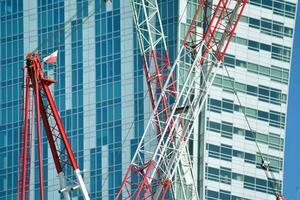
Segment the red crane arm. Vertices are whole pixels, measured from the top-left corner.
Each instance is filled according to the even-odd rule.
[[[40,123],[41,117],[42,119],[50,148],[54,161],[60,184],[60,188],[59,192],[63,193],[65,199],[70,199],[69,191],[79,188],[85,200],[89,199],[88,193],[79,170],[77,162],[61,119],[51,92],[49,86],[57,81],[46,78],[43,72],[41,62],[38,54],[34,53],[28,53],[26,57],[26,68],[25,66],[26,73],[25,112],[25,116],[23,140],[22,157],[21,156],[22,164],[20,170],[22,175],[19,179],[19,197],[21,200],[25,200],[26,194],[29,198],[28,185],[29,183],[27,173],[31,169],[28,169],[27,157],[31,157],[30,148],[28,151],[28,139],[30,135],[28,118],[29,112],[30,86],[34,92],[31,95],[35,97],[35,105],[37,125],[38,151],[40,186],[40,198],[44,200],[44,190],[43,169],[42,139]],[[63,172],[66,167],[71,167],[78,184],[70,187],[65,184],[66,179]]]

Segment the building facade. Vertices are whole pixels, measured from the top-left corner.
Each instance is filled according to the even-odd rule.
[[[125,172],[141,136],[152,108],[147,95],[140,53],[137,42],[129,1],[113,0],[97,0],[93,1],[83,0],[0,0],[0,37],[1,41],[0,94],[0,200],[17,199],[18,185],[18,168],[23,98],[23,76],[24,56],[37,47],[42,58],[58,49],[58,65],[49,64],[43,66],[47,76],[57,81],[52,90],[72,146],[92,199],[113,199],[118,190]],[[224,61],[230,75],[229,78],[224,67],[219,70],[207,102],[207,108],[200,121],[199,136],[194,147],[197,156],[195,173],[200,194],[203,199],[213,200],[218,199],[262,199],[274,199],[274,189],[281,193],[282,189],[285,129],[288,89],[297,0],[250,0],[233,39]],[[158,0],[164,29],[168,44],[171,62],[175,59],[180,39],[184,34],[183,25],[187,27],[199,1],[191,0],[176,1],[170,0]],[[51,153],[44,134],[43,143],[46,199],[59,199],[58,188],[58,181]],[[39,199],[38,163],[32,162],[31,179],[31,199]],[[270,161],[273,177],[268,182],[261,166],[261,158],[256,143],[263,154]],[[37,144],[35,136],[32,151],[34,161],[37,159]],[[187,16],[178,26],[180,18],[185,11]],[[75,191],[72,199],[81,199]],[[250,129],[243,115],[245,113],[250,125]],[[233,91],[237,91],[241,104],[235,95]],[[68,23],[64,24],[68,19],[73,19]]]
[[[297,1],[281,1],[249,0],[224,60],[224,64],[228,70],[229,76],[224,66],[219,70],[212,87],[208,99],[203,128],[204,132],[203,158],[200,162],[204,173],[199,177],[201,189],[201,194],[210,200],[217,199],[255,199],[268,200],[275,199],[275,194],[282,194],[285,130],[287,114],[288,85],[290,76],[291,60]],[[268,180],[262,167],[262,159],[270,161],[269,178]]]

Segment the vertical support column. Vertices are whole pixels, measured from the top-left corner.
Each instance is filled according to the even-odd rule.
[[[25,109],[24,118],[25,122],[24,126],[23,147],[23,155],[22,172],[22,176],[21,195],[21,200],[25,200],[26,188],[26,170],[27,164],[26,166],[27,156],[27,152],[28,132],[28,124],[29,106],[29,97],[30,99],[29,92],[30,88],[29,87],[30,80],[28,75],[26,72],[26,82],[25,101]]]
[[[39,182],[40,190],[40,199],[43,200],[44,200],[44,183],[43,164],[42,145],[42,137],[40,123],[41,123],[40,118],[40,100],[39,89],[39,85],[37,79],[37,74],[36,72],[33,76],[34,80],[34,84],[33,84],[35,95],[35,103],[37,126],[37,130],[38,146],[38,150],[39,168],[39,174],[40,184]]]

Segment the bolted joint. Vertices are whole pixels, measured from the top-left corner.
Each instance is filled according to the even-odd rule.
[[[66,191],[73,191],[79,188],[81,186],[77,185],[73,185],[75,186],[67,186],[57,191],[60,193],[62,193]]]
[[[72,192],[73,191],[79,188],[79,185],[76,185],[72,187],[71,188]]]
[[[26,58],[26,66],[27,68],[31,67],[35,67],[33,65],[39,64],[40,66],[40,58],[38,54],[33,52],[29,52],[31,53],[27,53]]]
[[[29,59],[26,59],[26,67],[29,68],[33,63],[33,61]]]
[[[164,180],[163,183],[164,185],[168,186],[171,182],[169,179],[168,180]]]

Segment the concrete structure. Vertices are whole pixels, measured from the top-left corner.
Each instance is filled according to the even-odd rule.
[[[24,1],[0,0],[0,37],[1,41],[0,94],[0,200],[16,199],[18,182],[19,136],[22,124],[23,74],[22,69],[25,54],[38,46],[42,58],[58,49],[59,55],[57,66],[50,64],[44,67],[47,75],[59,81],[52,89],[74,151],[92,199],[113,199],[120,185],[123,175],[143,131],[151,110],[145,84],[142,66],[133,25],[129,1],[77,0],[34,0]],[[274,199],[273,186],[280,192],[282,188],[284,145],[289,76],[297,0],[282,1],[250,0],[225,58],[225,64],[228,68],[230,79],[224,69],[220,69],[209,97],[205,114],[201,117],[198,137],[194,146],[195,168],[200,195],[210,200],[219,199]],[[161,13],[169,48],[171,61],[175,58],[179,42],[196,8],[194,1],[176,1],[158,1],[161,8]],[[58,199],[58,180],[45,135],[44,146],[45,181],[47,199]],[[254,140],[270,162],[275,181],[267,183],[265,174],[260,168],[261,161]],[[31,199],[39,199],[39,186],[35,182],[37,178],[37,163],[32,163]],[[244,118],[243,111],[247,114],[251,128],[255,131],[255,139]],[[64,27],[64,22],[77,13],[77,17]],[[233,85],[242,103],[241,107],[233,92]],[[183,12],[187,14],[178,28],[178,22]],[[35,155],[36,143],[34,141],[33,154]]]

